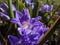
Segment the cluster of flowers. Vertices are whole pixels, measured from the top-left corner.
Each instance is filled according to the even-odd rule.
[[[53,5],[43,4],[43,6],[39,8],[39,11],[49,12],[53,10]],[[36,0],[34,1],[30,0],[26,0],[26,3],[30,5],[32,5],[32,9],[34,9],[34,5]]]
[[[18,28],[17,29],[20,35],[20,38],[17,37],[12,35],[8,35],[8,40],[9,38],[10,45],[38,45],[38,41],[40,41],[42,37],[43,37],[45,33],[49,28],[44,26],[44,25],[45,24],[40,21],[42,17],[38,16],[35,18],[31,18],[29,12],[28,8],[23,8],[22,12],[21,12],[17,10],[16,9],[14,5],[12,3],[12,7],[14,12],[15,18],[12,18],[12,20],[9,16],[9,8],[6,3],[4,3],[0,5],[0,17],[4,20],[9,20],[10,22],[18,25]],[[53,9],[53,5],[50,6],[46,4],[42,7],[44,7],[44,11],[48,12],[52,10]],[[26,3],[33,4],[35,3],[30,3],[30,1],[26,1]],[[41,7],[39,11],[42,11],[42,9]]]

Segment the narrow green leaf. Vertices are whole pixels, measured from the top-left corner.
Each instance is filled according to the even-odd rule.
[[[37,1],[34,6],[34,9],[32,13],[32,17],[36,17],[38,13],[39,2]]]
[[[56,11],[60,8],[60,5],[56,6],[57,7],[53,10],[52,14],[54,15]]]
[[[26,0],[22,0],[22,1],[24,4]]]
[[[39,9],[43,4],[43,2],[39,0],[36,0],[34,7],[32,14],[32,17],[34,17],[38,16],[39,10]]]
[[[51,5],[51,1],[49,0],[46,1],[48,2],[45,2],[49,5]]]
[[[19,0],[16,0],[16,9],[19,10]]]
[[[7,0],[9,8],[9,12],[11,13],[9,13],[11,18],[14,18],[14,13],[12,9],[12,0]],[[15,30],[17,28],[16,24],[15,26]],[[18,7],[17,6],[17,8],[18,8]],[[11,27],[12,27],[12,26],[11,25]],[[9,30],[9,29],[8,28],[8,30]]]
[[[12,18],[14,18],[14,14],[12,8],[12,0],[7,0],[9,8],[10,16]]]
[[[54,22],[52,18],[51,17],[48,23],[51,24]]]
[[[24,7],[25,9],[25,4],[23,3],[21,2],[23,1],[19,1],[19,9],[21,12]]]
[[[32,6],[30,5],[29,9],[30,13],[30,17],[32,17]]]

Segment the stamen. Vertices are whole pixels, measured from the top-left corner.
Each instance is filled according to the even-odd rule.
[[[28,27],[28,23],[27,22],[23,22],[23,26],[26,30]]]

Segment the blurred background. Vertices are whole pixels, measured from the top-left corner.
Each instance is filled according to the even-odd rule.
[[[60,25],[59,25],[56,30],[51,36],[50,38],[46,40],[46,42],[41,45],[60,45]],[[58,5],[56,6],[60,5],[60,0],[48,0],[52,2],[50,3],[54,3],[54,5]],[[60,14],[60,8],[55,12],[58,12],[57,15],[60,15],[59,12]],[[6,0],[0,0],[0,3],[6,2]],[[48,1],[46,0],[40,0],[44,2],[42,3],[46,3]],[[1,21],[0,21],[1,24],[3,22]],[[15,0],[12,1],[14,2]],[[3,35],[4,35],[4,34],[3,33]],[[14,33],[14,35],[15,35],[15,34]],[[18,34],[17,33],[17,35],[18,35]]]

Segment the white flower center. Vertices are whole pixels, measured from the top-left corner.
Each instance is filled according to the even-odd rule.
[[[25,29],[28,28],[28,24],[23,24],[23,26]]]
[[[21,23],[23,24],[23,28],[26,29],[28,28],[28,23],[26,22]]]

